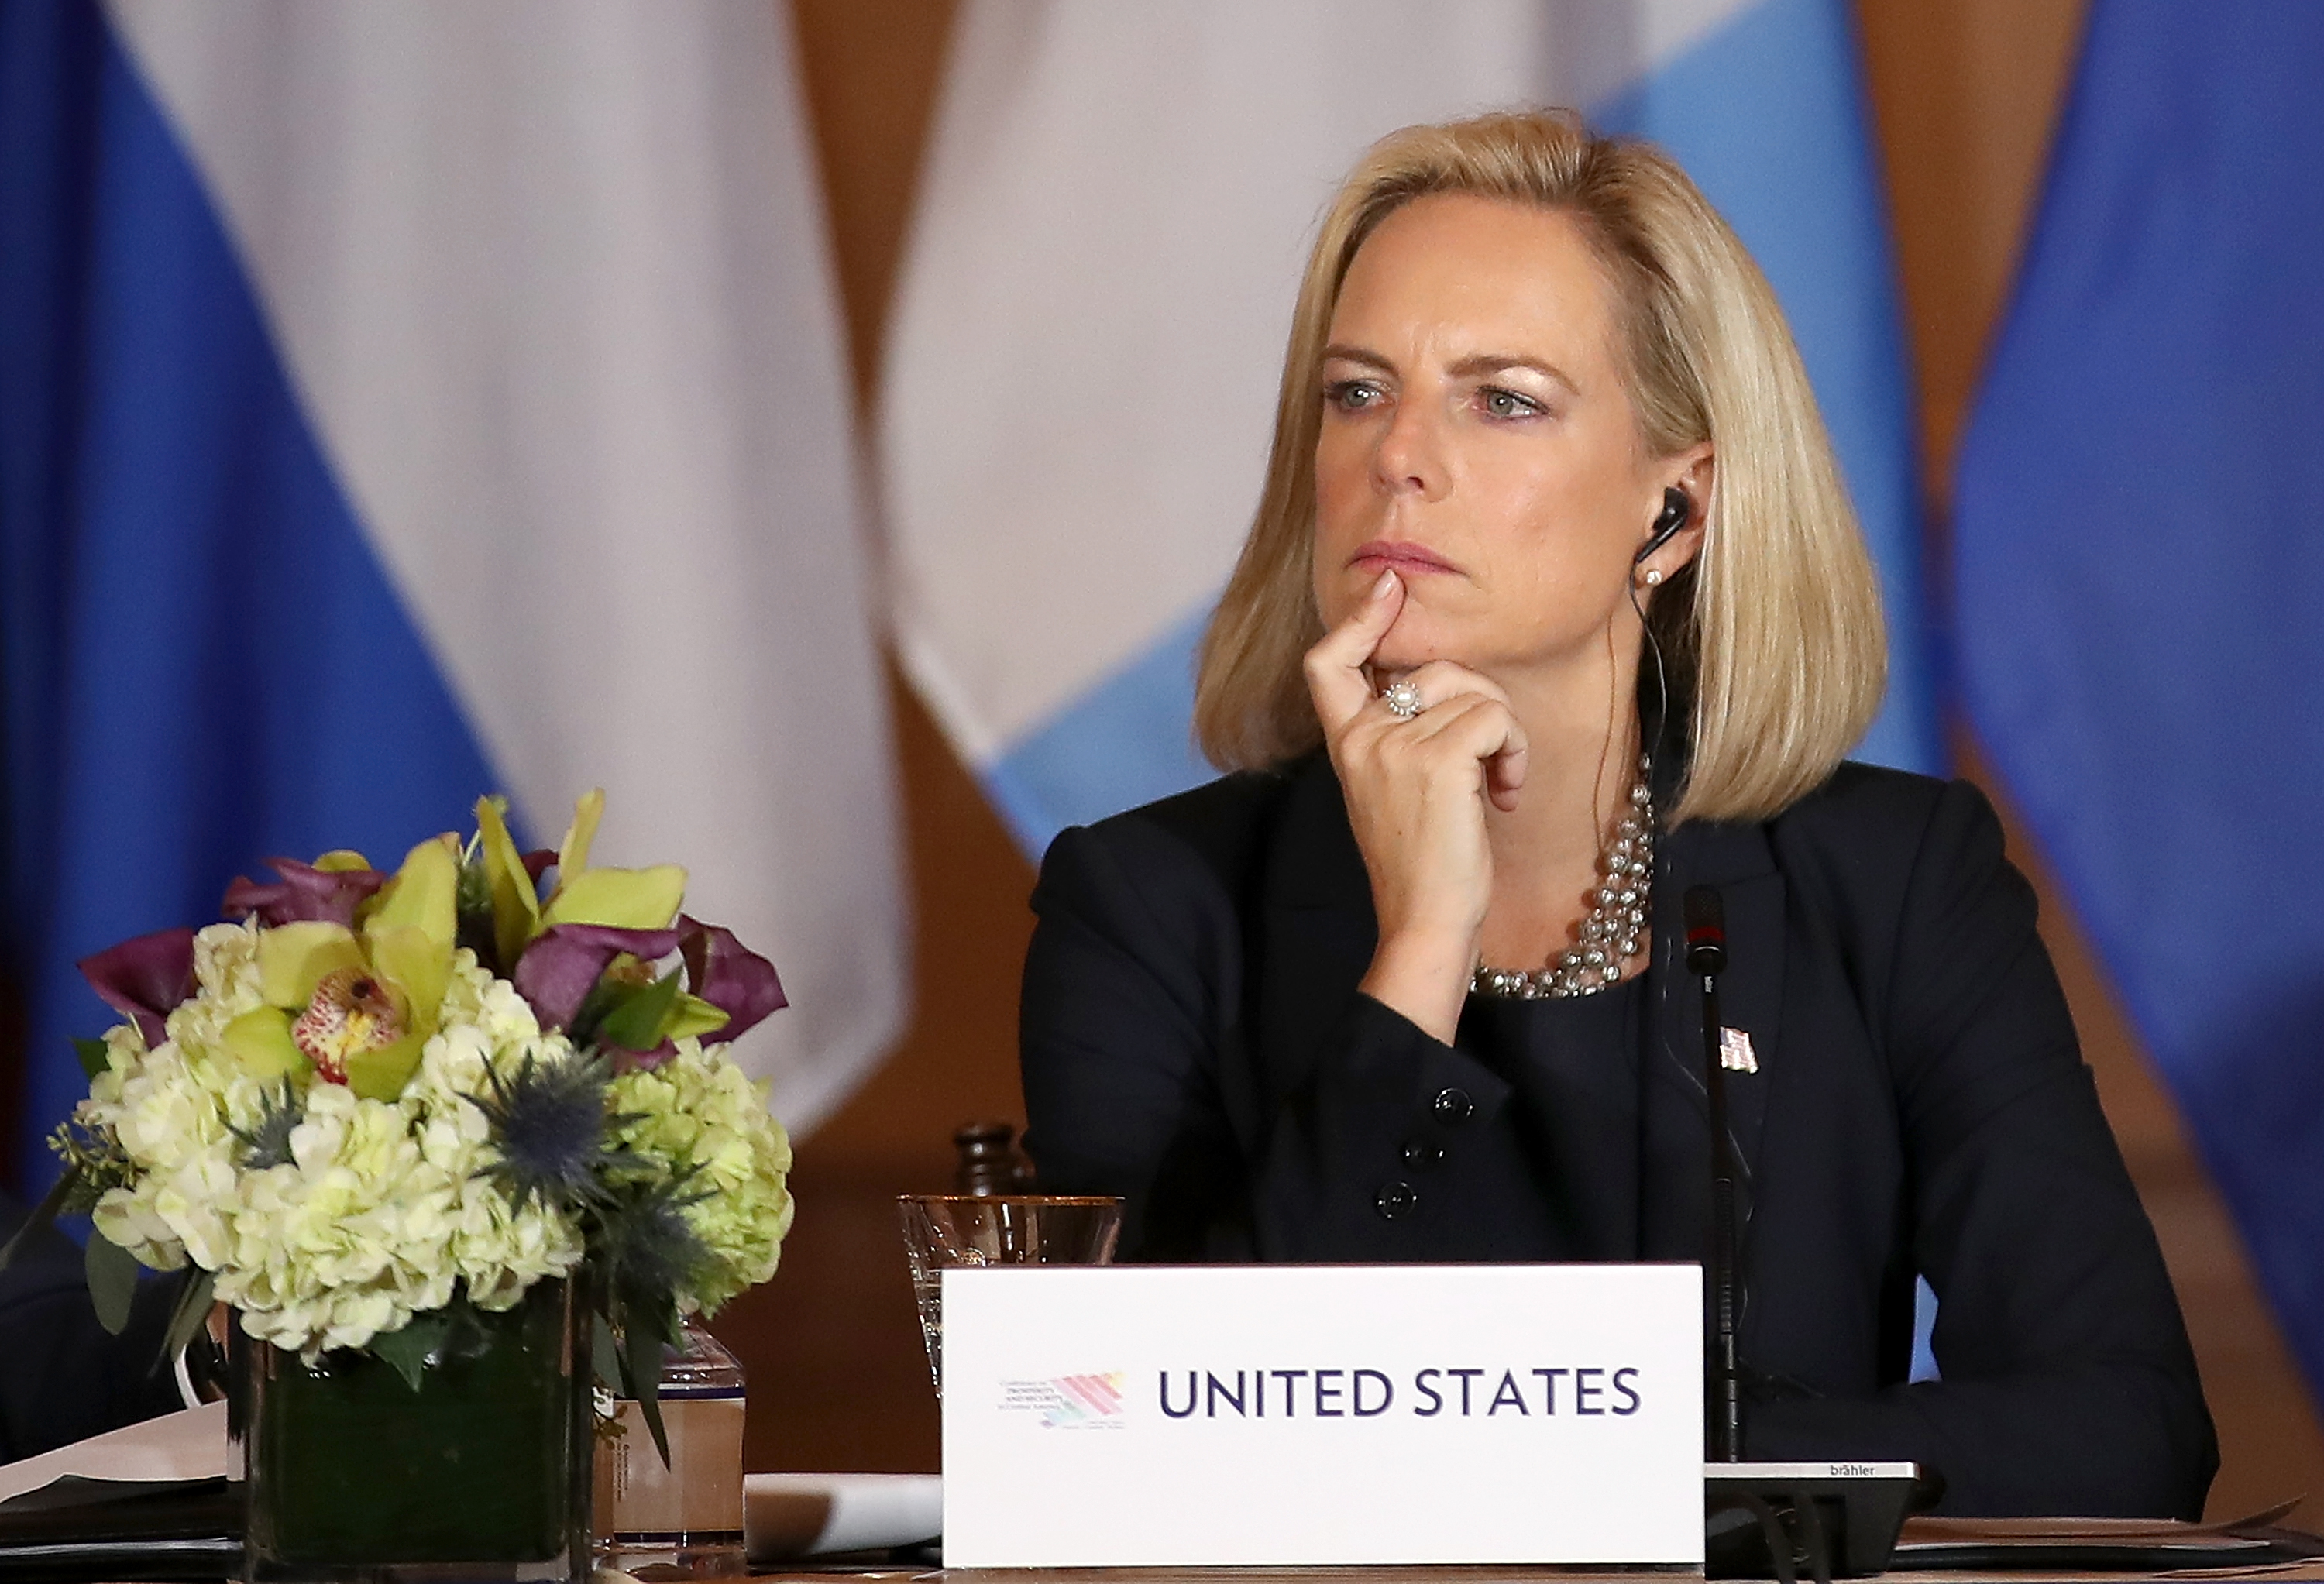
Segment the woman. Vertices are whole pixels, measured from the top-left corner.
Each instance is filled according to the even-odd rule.
[[[2217,1453],[2168,1276],[2098,1105],[2023,881],[1974,788],[1840,762],[1877,707],[1886,666],[1877,589],[1798,357],[1769,290],[1734,236],[1668,158],[1549,114],[1407,129],[1374,148],[1328,211],[1298,299],[1264,499],[1203,649],[1196,729],[1224,780],[1057,839],[1043,866],[1022,1010],[1028,1141],[1047,1190],[1124,1194],[1130,1257],[1312,1260],[1697,1259],[1704,1247],[1709,1152],[1696,994],[1676,966],[1680,896],[1716,886],[1727,913],[1729,1130],[1741,1162],[1748,1456],[1764,1459],[1913,1458],[1942,1472],[1954,1512],[2199,1515]],[[1938,1381],[1907,1385],[1915,1275],[1939,1293]]]

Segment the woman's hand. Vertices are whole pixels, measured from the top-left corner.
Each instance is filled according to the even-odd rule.
[[[1489,678],[1448,661],[1430,661],[1401,677],[1419,689],[1422,713],[1399,720],[1375,694],[1365,667],[1403,606],[1405,589],[1393,571],[1384,573],[1358,610],[1307,652],[1305,671],[1371,884],[1379,934],[1378,949],[1360,988],[1443,1043],[1452,1042],[1476,959],[1478,939],[1491,894],[1491,862],[1485,825],[1485,802],[1514,809],[1526,774],[1526,741],[1505,695]]]

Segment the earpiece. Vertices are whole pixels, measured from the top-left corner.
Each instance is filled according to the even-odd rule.
[[[1649,539],[1634,557],[1634,566],[1645,560],[1686,525],[1691,515],[1691,501],[1684,492],[1674,486],[1665,488],[1663,508],[1652,524]]]

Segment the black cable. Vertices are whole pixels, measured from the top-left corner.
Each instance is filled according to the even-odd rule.
[[[1657,695],[1657,711],[1654,743],[1647,756],[1651,764],[1661,764],[1663,746],[1669,728],[1670,705],[1666,664],[1656,636],[1639,600],[1637,582],[1633,578],[1628,587],[1630,603],[1640,622],[1642,632],[1654,657]]]

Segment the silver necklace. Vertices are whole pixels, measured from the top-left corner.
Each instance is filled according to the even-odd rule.
[[[1637,954],[1646,933],[1653,857],[1654,819],[1649,784],[1651,759],[1641,756],[1638,777],[1628,793],[1628,806],[1600,858],[1600,880],[1579,932],[1579,941],[1545,968],[1533,971],[1504,970],[1480,964],[1472,972],[1470,993],[1522,999],[1572,998],[1599,993],[1619,981],[1623,962]]]

